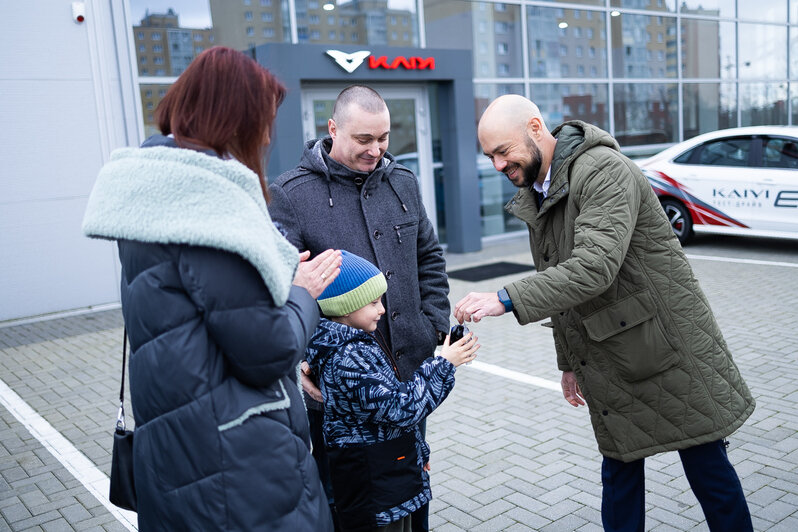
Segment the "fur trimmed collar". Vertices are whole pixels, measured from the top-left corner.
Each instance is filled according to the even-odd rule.
[[[88,237],[156,243],[204,246],[236,253],[252,264],[259,272],[277,305],[282,306],[287,300],[298,261],[298,252],[279,232],[270,218],[257,175],[236,160],[223,160],[192,150],[168,147],[144,148],[125,148],[113,151],[110,161],[101,169],[90,196],[83,222],[83,231]]]

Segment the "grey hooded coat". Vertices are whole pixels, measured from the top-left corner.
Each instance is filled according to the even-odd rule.
[[[312,257],[329,248],[344,249],[368,259],[384,273],[388,286],[385,298],[386,313],[379,323],[379,330],[386,338],[395,357],[402,380],[407,380],[426,358],[433,355],[437,342],[437,331],[448,332],[450,307],[448,299],[448,284],[442,250],[421,201],[417,179],[411,171],[398,164],[388,152],[376,169],[368,174],[351,170],[329,158],[330,138],[307,142],[300,165],[278,177],[269,188],[271,199],[269,210],[272,217],[286,231],[288,240],[300,250],[311,250]]]

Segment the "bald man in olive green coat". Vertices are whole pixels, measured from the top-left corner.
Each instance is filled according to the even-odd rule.
[[[616,141],[603,130],[581,121],[570,121],[549,132],[535,103],[513,94],[493,101],[480,120],[478,135],[483,151],[519,190],[505,208],[528,225],[536,274],[509,284],[497,292],[469,294],[454,307],[458,321],[476,321],[512,310],[521,325],[551,317],[564,397],[572,406],[587,405],[603,462],[604,497],[602,511],[606,530],[642,530],[644,515],[643,458],[665,451],[679,450],[690,484],[701,502],[711,530],[749,530],[750,518],[737,475],[726,457],[722,440],[741,426],[755,408],[754,400],[735,364],[708,303],[645,175],[620,152]],[[708,487],[698,485],[712,480],[708,465],[726,474]]]

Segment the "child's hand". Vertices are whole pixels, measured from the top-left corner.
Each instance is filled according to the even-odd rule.
[[[450,335],[447,335],[443,344],[440,356],[444,357],[456,367],[460,366],[461,364],[473,361],[476,357],[476,352],[480,346],[477,342],[477,338],[472,331],[453,344],[449,345]]]

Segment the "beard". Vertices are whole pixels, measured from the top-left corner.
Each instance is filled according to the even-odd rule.
[[[524,178],[524,186],[531,188],[534,182],[538,179],[542,164],[542,156],[539,148],[529,137],[527,140],[527,146],[530,151],[531,159],[529,163],[521,168]]]
[[[529,163],[523,165],[519,165],[522,177],[522,182],[519,183],[513,182],[517,188],[532,188],[533,183],[538,179],[542,164],[542,155],[540,150],[537,145],[533,142],[531,138],[527,137],[526,140],[526,145],[529,151],[530,159]],[[508,171],[505,169],[505,173],[512,173],[513,168]]]

